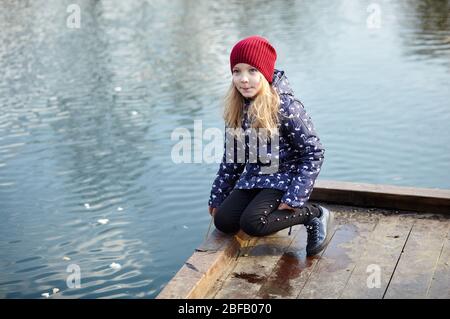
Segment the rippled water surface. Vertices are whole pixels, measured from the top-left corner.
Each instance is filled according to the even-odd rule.
[[[77,1],[81,10],[81,29],[67,28],[67,6],[74,1],[12,1],[0,0],[0,298],[38,298],[47,291],[55,298],[154,298],[203,239],[208,227],[207,199],[218,164],[175,164],[171,158],[171,133],[177,126],[193,131],[194,120],[201,120],[202,128],[222,128],[220,101],[230,82],[228,60],[229,50],[238,39],[253,34],[265,35],[278,50],[277,68],[285,70],[296,94],[304,103],[326,148],[326,159],[319,179],[328,179],[425,187],[450,188],[450,89],[450,1],[205,1]],[[70,288],[67,284],[71,264],[81,271],[81,288]],[[381,18],[380,28],[373,28],[374,18]],[[121,264],[121,269],[110,268],[111,263]],[[99,224],[98,219],[109,219],[107,224]],[[54,288],[61,290],[54,295],[50,292]]]

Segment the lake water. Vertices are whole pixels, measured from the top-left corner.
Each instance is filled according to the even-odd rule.
[[[259,34],[268,38],[278,51],[277,68],[285,70],[297,97],[303,102],[314,123],[326,150],[326,158],[319,179],[388,184],[418,187],[450,188],[450,1],[444,1],[179,1],[76,1],[80,9],[80,28],[72,28],[70,1],[0,1],[0,298],[41,298],[42,293],[49,292],[52,298],[154,298],[204,239],[209,223],[207,204],[210,188],[219,164],[211,163],[175,164],[171,157],[171,134],[175,128],[185,128],[193,132],[194,120],[199,120],[203,129],[223,127],[220,102],[230,82],[229,53],[234,43],[245,36]],[[80,287],[73,287],[73,277],[79,271]],[[121,269],[110,268],[111,263],[121,264]],[[107,224],[99,224],[98,219],[109,219]],[[53,287],[61,290],[52,296]]]

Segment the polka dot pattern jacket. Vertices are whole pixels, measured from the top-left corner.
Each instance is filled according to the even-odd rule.
[[[230,193],[234,189],[272,188],[284,191],[281,202],[295,208],[303,206],[309,198],[316,179],[320,171],[324,158],[324,149],[309,117],[300,101],[296,99],[284,71],[275,70],[274,75],[273,86],[277,91],[280,97],[279,122],[279,144],[274,153],[279,162],[277,172],[266,174],[260,169],[271,164],[264,164],[259,161],[249,162],[248,158],[249,146],[246,138],[246,159],[240,163],[226,162],[226,143],[224,143],[224,155],[217,174],[213,184],[208,204],[212,207],[218,207]],[[251,127],[247,114],[247,109],[252,106],[247,102],[244,107],[244,114],[241,127],[245,131]],[[268,142],[268,155],[271,156],[271,146]]]

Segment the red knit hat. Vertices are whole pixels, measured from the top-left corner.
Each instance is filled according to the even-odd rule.
[[[275,63],[277,56],[276,52],[272,45],[264,38],[259,36],[251,36],[237,42],[230,53],[230,64],[231,72],[233,72],[233,67],[239,63],[246,63],[258,69],[258,71],[262,73],[269,83],[272,83]]]

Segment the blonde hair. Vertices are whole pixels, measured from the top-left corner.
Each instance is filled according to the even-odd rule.
[[[267,129],[270,134],[269,138],[277,132],[279,121],[278,115],[279,111],[280,98],[275,88],[271,86],[264,76],[261,75],[261,88],[257,95],[254,97],[247,114],[252,128],[262,128]],[[241,123],[243,114],[244,98],[232,82],[224,100],[224,118],[226,126],[230,128],[237,129],[241,128]]]

